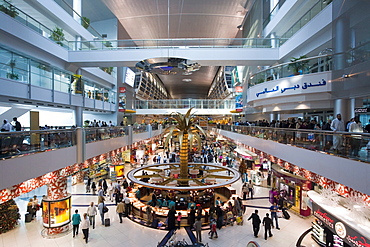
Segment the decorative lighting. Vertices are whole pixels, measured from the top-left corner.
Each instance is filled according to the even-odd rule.
[[[136,68],[142,70],[146,72],[149,72],[157,74],[169,75],[178,74],[176,73],[181,72],[185,75],[189,75],[193,73],[191,72],[198,71],[201,67],[201,65],[196,62],[192,62],[186,59],[180,58],[155,58],[153,59],[147,59],[136,63]]]

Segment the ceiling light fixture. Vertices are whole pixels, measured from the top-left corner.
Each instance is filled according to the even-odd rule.
[[[193,80],[191,79],[185,78],[187,79],[182,79],[182,81],[187,82],[191,82]]]
[[[180,58],[167,58],[163,59],[159,58],[157,59],[153,58],[155,59],[147,59],[136,63],[136,68],[142,70],[146,72],[151,72],[153,73],[167,75],[176,74],[180,72],[184,73],[184,75],[189,75],[193,73],[191,72],[198,71],[201,67],[201,65],[196,62],[192,62],[186,59]]]

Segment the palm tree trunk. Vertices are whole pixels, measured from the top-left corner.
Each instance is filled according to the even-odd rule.
[[[186,132],[183,136],[182,142],[180,150],[180,174],[179,178],[182,179],[187,179],[188,177],[188,150],[189,152],[188,145],[188,135]],[[182,186],[186,186],[188,185],[188,181],[179,181],[179,185]]]

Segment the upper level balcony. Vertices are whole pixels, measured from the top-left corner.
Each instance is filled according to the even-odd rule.
[[[119,127],[107,127],[48,130],[28,131],[22,131],[0,132],[0,190],[56,170],[75,164],[79,164],[90,158],[109,152],[158,135],[162,133],[162,129],[160,126],[142,125],[135,126]]]
[[[370,194],[370,183],[366,176],[370,171],[370,133],[364,133],[338,132],[315,130],[295,129],[252,126],[236,126],[217,126],[220,128],[214,130],[218,133],[231,139],[237,143],[242,143],[312,172],[342,184],[366,194]],[[337,146],[332,146],[338,144]]]

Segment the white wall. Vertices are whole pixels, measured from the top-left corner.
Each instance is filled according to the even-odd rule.
[[[91,24],[92,27],[101,34],[107,34],[107,40],[116,40],[117,38],[117,29],[118,31],[117,23],[117,19],[113,18],[115,19],[110,19],[101,21],[93,22]]]

